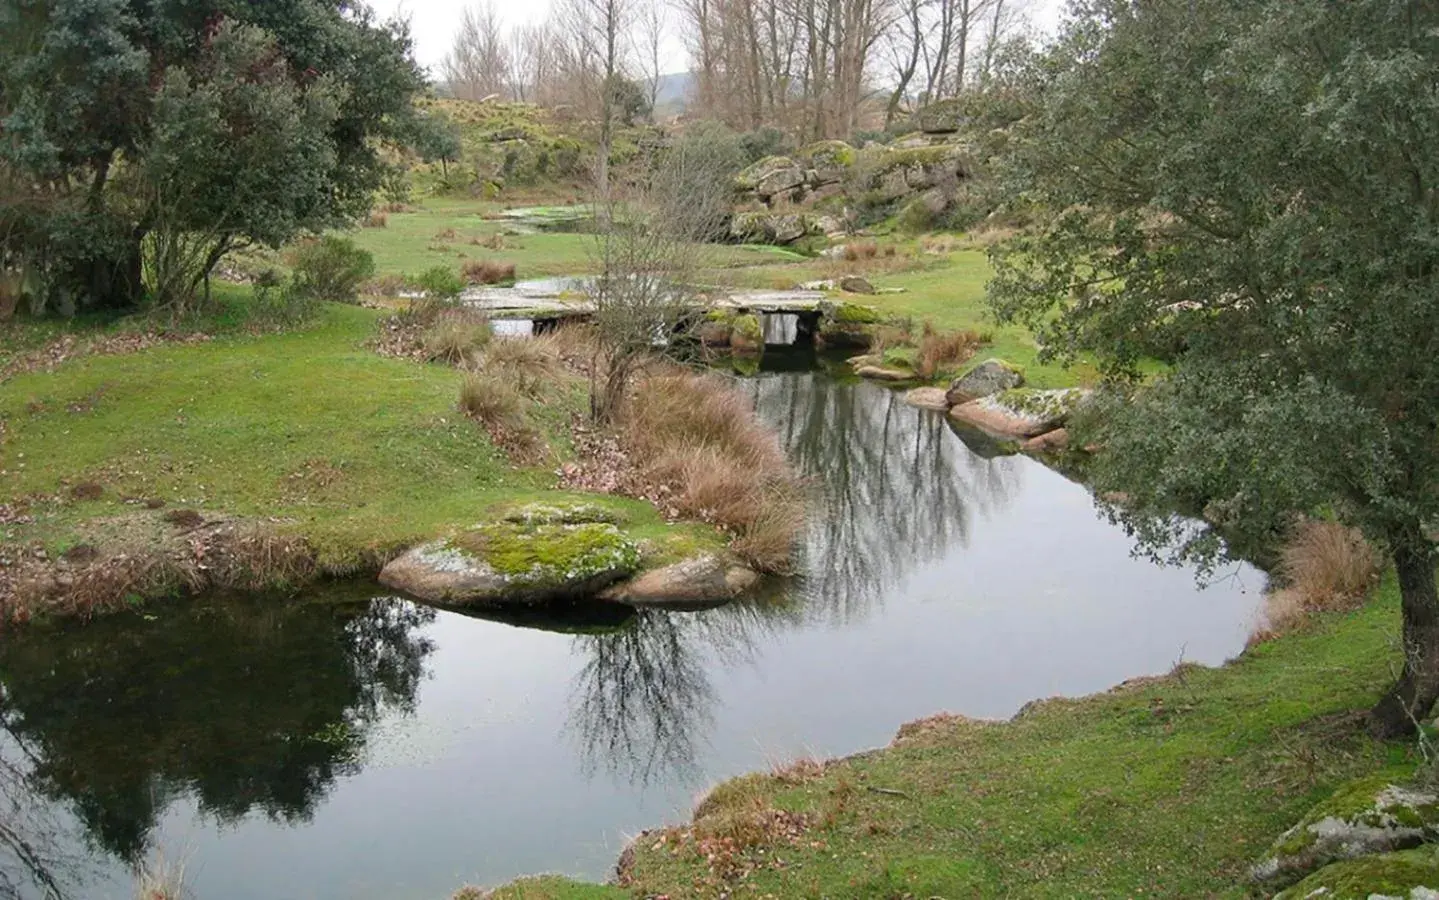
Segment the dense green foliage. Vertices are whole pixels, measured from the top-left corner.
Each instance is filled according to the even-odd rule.
[[[129,0],[5,0],[0,11],[7,52],[0,59],[0,247],[4,268],[23,272],[32,306],[71,310],[90,305],[132,307],[147,291],[163,304],[182,305],[224,252],[240,244],[278,245],[305,230],[316,231],[348,221],[366,210],[386,171],[379,149],[412,133],[411,97],[421,84],[403,26],[377,24],[367,10],[344,0],[306,0],[285,4],[232,0],[160,5]]]
[[[1122,514],[1147,545],[1207,556],[1221,548],[1217,540],[1173,516],[1174,509],[1201,512],[1241,542],[1273,540],[1299,512],[1331,510],[1385,546],[1395,556],[1404,590],[1408,665],[1395,693],[1375,713],[1385,731],[1403,731],[1439,697],[1439,606],[1433,579],[1434,546],[1424,528],[1439,515],[1439,98],[1439,8],[1406,0],[1372,0],[1339,4],[1316,0],[1167,0],[1139,5],[1114,0],[1081,3],[1062,41],[1031,70],[1040,101],[1014,130],[1014,175],[1020,200],[1052,213],[1044,227],[1011,241],[998,254],[992,298],[1001,315],[1029,324],[1054,356],[1093,352],[1109,375],[1134,380],[1141,359],[1159,357],[1173,366],[1168,377],[1113,406],[1096,439],[1106,447],[1095,469],[1101,488],[1123,490],[1135,504]]]
[[[293,270],[294,289],[303,296],[315,300],[341,302],[353,301],[362,283],[375,274],[374,256],[359,247],[351,240],[333,235],[327,235],[321,239],[304,244],[295,251]]]

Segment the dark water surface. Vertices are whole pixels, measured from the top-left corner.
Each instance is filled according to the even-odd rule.
[[[1263,576],[1242,566],[1202,591],[1190,573],[1131,559],[1129,539],[1099,516],[1085,488],[1022,456],[989,458],[965,445],[940,415],[909,409],[897,394],[812,373],[805,364],[742,382],[824,494],[807,538],[802,576],[760,600],[698,613],[592,611],[563,620],[494,621],[417,607],[367,584],[332,585],[296,601],[215,597],[50,633],[32,630],[0,645],[0,897],[45,897],[35,883],[52,878],[52,896],[131,898],[130,862],[155,856],[181,862],[198,900],[253,898],[443,898],[463,883],[493,883],[541,870],[605,878],[629,833],[686,818],[696,794],[717,779],[805,754],[833,756],[887,743],[900,723],[942,710],[983,717],[1007,716],[1034,698],[1090,693],[1185,660],[1216,664],[1242,649]]]

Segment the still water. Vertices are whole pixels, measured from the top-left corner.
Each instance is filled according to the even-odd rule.
[[[816,373],[808,362],[741,382],[821,493],[804,546],[803,574],[754,601],[698,613],[590,611],[505,621],[440,612],[393,598],[371,584],[335,584],[293,601],[213,597],[57,632],[27,632],[0,643],[0,897],[128,898],[134,895],[129,864],[158,854],[182,863],[198,900],[254,898],[443,898],[463,883],[489,884],[544,870],[604,879],[629,834],[686,818],[696,794],[718,779],[802,755],[839,755],[886,743],[902,722],[942,710],[980,717],[1007,717],[1032,698],[1089,693],[1184,660],[1217,664],[1241,650],[1262,586],[1262,574],[1240,566],[1201,589],[1192,573],[1135,560],[1123,531],[1102,519],[1085,488],[1026,458],[990,455],[965,443],[940,415],[908,408],[897,393]]]

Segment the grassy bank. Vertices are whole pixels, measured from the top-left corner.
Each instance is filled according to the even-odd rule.
[[[640,836],[624,890],[548,880],[508,885],[497,898],[680,897],[994,897],[1245,896],[1244,872],[1272,840],[1343,781],[1387,765],[1414,766],[1418,757],[1409,746],[1377,744],[1365,733],[1361,714],[1388,682],[1397,657],[1398,595],[1391,578],[1371,603],[1357,612],[1325,618],[1309,630],[1258,646],[1222,669],[1183,666],[1167,677],[1139,681],[1093,697],[1036,703],[1010,722],[994,723],[942,716],[905,726],[889,748],[823,764],[804,763],[723,783],[700,805],[693,825]]]
[[[354,307],[327,306],[314,324],[285,334],[224,336],[199,344],[163,345],[140,352],[75,358],[51,370],[21,374],[0,385],[0,415],[5,427],[0,493],[11,512],[2,526],[5,545],[38,548],[52,558],[86,544],[140,549],[186,524],[165,518],[178,509],[260,519],[281,535],[304,539],[326,571],[355,571],[400,548],[482,519],[498,504],[565,497],[554,489],[556,462],[567,457],[570,416],[586,408],[584,388],[574,380],[554,379],[531,414],[555,455],[531,466],[515,466],[478,425],[456,411],[461,372],[444,366],[380,357],[367,344],[374,337],[377,312]],[[688,546],[716,542],[711,528],[666,525],[648,503],[607,497],[637,539]]]

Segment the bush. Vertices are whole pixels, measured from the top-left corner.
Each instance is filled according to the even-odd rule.
[[[375,273],[373,256],[348,239],[328,234],[321,239],[304,243],[293,253],[293,287],[301,296],[320,301],[351,302],[356,298],[360,286]]]
[[[469,284],[490,285],[514,283],[516,275],[516,266],[512,263],[503,263],[479,260],[466,262],[463,267],[463,277],[465,282]]]
[[[465,283],[453,270],[445,266],[437,266],[427,270],[415,279],[415,286],[430,299],[445,300],[459,296],[465,288]]]
[[[297,288],[293,282],[287,283],[281,274],[273,269],[266,269],[253,278],[253,298],[252,305],[254,317],[259,323],[283,326],[296,325],[310,318],[316,310],[316,300]]]

